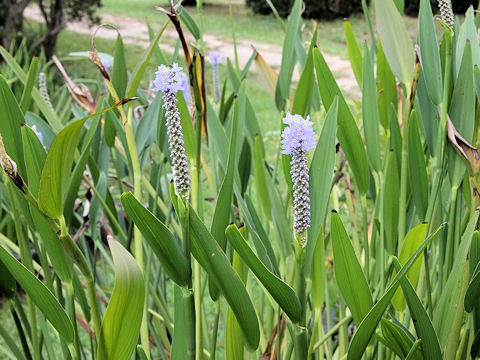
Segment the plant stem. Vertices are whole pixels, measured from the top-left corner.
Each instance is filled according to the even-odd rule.
[[[296,292],[301,304],[302,311],[299,323],[297,325],[295,333],[295,360],[303,360],[307,359],[308,355],[307,330],[306,327],[306,293],[305,270],[305,248],[300,244],[301,238],[301,233],[295,244],[296,260]]]

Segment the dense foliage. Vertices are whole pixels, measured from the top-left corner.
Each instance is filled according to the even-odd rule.
[[[220,359],[351,360],[372,359],[443,360],[474,358],[480,356],[480,128],[480,43],[473,9],[456,20],[444,0],[441,18],[434,19],[429,0],[421,0],[416,46],[393,0],[374,1],[375,25],[365,13],[372,37],[360,45],[349,20],[344,22],[346,47],[360,95],[352,99],[344,96],[318,44],[322,33],[302,27],[302,0],[296,0],[285,26],[282,62],[278,74],[256,50],[242,68],[216,52],[206,53],[202,36],[206,23],[196,22],[185,10],[163,9],[179,39],[175,53],[162,52],[158,45],[168,24],[157,32],[150,28],[151,41],[137,65],[127,69],[128,49],[118,35],[113,56],[101,52],[92,40],[90,72],[72,80],[62,62],[80,60],[52,58],[50,64],[38,57],[18,64],[19,55],[0,47],[0,55],[5,61],[0,70],[0,288],[0,356],[13,359],[188,360]],[[266,102],[254,103],[254,97],[266,94],[276,106],[265,125],[256,117]],[[50,92],[52,73],[63,77],[64,84]],[[261,95],[249,86],[260,81],[265,90]]]
[[[324,19],[343,18],[362,11],[362,4],[361,0],[340,0],[336,1],[326,0],[304,0],[305,9],[302,15],[306,18],[315,19],[319,20]],[[256,13],[263,14],[267,14],[271,13],[271,8],[265,0],[246,0],[247,5]],[[294,3],[294,0],[273,0],[271,1],[281,17],[287,17]]]

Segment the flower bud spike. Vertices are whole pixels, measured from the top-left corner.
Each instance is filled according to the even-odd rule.
[[[291,166],[291,176],[293,184],[294,231],[302,246],[306,244],[306,232],[310,225],[310,210],[309,187],[308,162],[306,152],[314,148],[315,146],[314,132],[312,127],[313,123],[309,119],[309,115],[305,120],[299,115],[293,115],[288,112],[283,121],[287,125],[282,134],[282,153],[288,155],[292,155]]]
[[[188,202],[190,187],[190,177],[187,158],[184,143],[180,115],[177,106],[177,100],[176,95],[178,91],[185,91],[184,86],[185,81],[182,81],[181,69],[176,62],[169,66],[163,65],[159,65],[154,82],[154,91],[162,91],[165,113],[170,154],[172,161],[172,165],[174,185],[176,193]]]

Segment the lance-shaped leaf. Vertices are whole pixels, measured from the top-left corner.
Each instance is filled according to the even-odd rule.
[[[228,240],[235,250],[240,256],[245,263],[252,271],[258,279],[272,296],[285,313],[289,316],[292,321],[297,322],[300,320],[301,312],[301,307],[300,302],[293,289],[271,272],[266,267],[255,254],[243,237],[236,225],[232,224],[227,227],[226,234]]]
[[[263,86],[271,96],[274,101],[275,99],[275,90],[277,85],[278,75],[254,47],[255,53],[255,63],[259,71],[259,79]]]
[[[375,330],[390,302],[402,279],[410,269],[419,256],[433,239],[438,235],[439,231],[443,228],[444,224],[441,224],[439,228],[426,239],[402,268],[392,282],[384,294],[372,308],[362,322],[355,333],[353,338],[350,344],[347,356],[347,360],[361,359],[368,344]]]
[[[357,325],[359,325],[373,306],[373,301],[370,289],[351,242],[345,229],[340,217],[336,211],[332,211],[331,216],[331,235],[333,251],[335,276],[341,293],[350,310]]]
[[[157,257],[165,270],[171,279],[180,286],[186,285],[190,275],[190,271],[187,260],[178,243],[171,231],[147,209],[129,192],[123,194],[121,198],[122,203],[128,215],[139,229]]]
[[[193,255],[221,289],[223,294],[234,314],[244,334],[247,345],[252,349],[256,349],[259,343],[260,335],[257,316],[250,298],[243,283],[239,277],[235,272],[225,254],[193,209],[189,208],[190,219],[191,251]],[[180,205],[178,201],[174,203],[177,210]]]
[[[377,28],[378,34],[381,40],[384,52],[393,72],[401,82],[407,84],[411,82],[415,59],[412,43],[402,18],[395,5],[392,0],[375,1],[375,5]]]
[[[408,273],[407,277],[402,279],[400,283],[408,305],[413,321],[414,326],[418,337],[422,340],[421,352],[424,360],[433,360],[442,359],[442,355],[440,345],[432,323],[427,313],[408,278]],[[394,264],[397,271],[401,269],[400,262],[396,259],[394,259]]]
[[[392,321],[382,318],[380,323],[382,331],[383,339],[381,338],[379,339],[383,342],[398,356],[403,359],[405,358],[410,351],[414,343],[414,342],[403,329]],[[412,359],[420,360],[422,359],[419,353]]]
[[[142,271],[131,254],[118,242],[110,237],[108,241],[115,267],[115,282],[112,295],[106,310],[99,339],[98,350],[97,356],[99,360],[108,360],[112,359],[121,360],[126,360],[130,359],[136,345],[140,331],[140,327],[142,320],[145,297],[145,285]]]
[[[363,78],[363,59],[361,51],[349,20],[344,20],[344,30],[347,47],[348,52],[348,56],[351,64],[354,75],[358,85],[361,89]]]
[[[7,250],[0,246],[0,260],[6,267],[11,274],[30,297],[35,305],[39,308],[48,320],[58,332],[58,333],[67,343],[72,343],[74,338],[73,326],[69,318],[56,298],[44,284],[22,264],[15,259]]]

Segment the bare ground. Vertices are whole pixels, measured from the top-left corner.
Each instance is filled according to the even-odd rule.
[[[106,14],[101,14],[101,20],[103,24],[112,24],[117,27],[124,40],[125,43],[139,45],[147,47],[149,43],[148,29],[145,21],[141,21],[134,18],[113,16]],[[252,45],[260,53],[267,63],[275,69],[279,69],[281,62],[282,52],[282,48],[278,46],[254,41],[249,41],[237,39],[237,52],[240,66],[245,65],[252,53]],[[324,54],[326,60],[330,68],[334,74],[339,85],[346,92],[353,95],[358,95],[359,89],[353,74],[349,61],[344,59],[337,55],[328,54]],[[220,38],[207,33],[203,35],[205,43],[209,50],[217,50],[225,57],[234,60],[234,47],[231,41]],[[177,37],[175,30],[173,26],[166,29],[164,34],[166,41],[160,42],[159,47],[166,51],[172,53],[175,48],[171,45]],[[90,27],[86,21],[80,22],[71,22],[67,24],[67,29],[78,33],[90,35],[94,33],[94,28]],[[30,19],[38,21],[43,21],[39,8],[35,6],[30,6],[25,9],[25,16]],[[98,37],[113,39],[117,36],[115,31],[107,29],[100,29],[97,33]],[[294,80],[298,80],[299,74],[297,70],[294,73]]]

